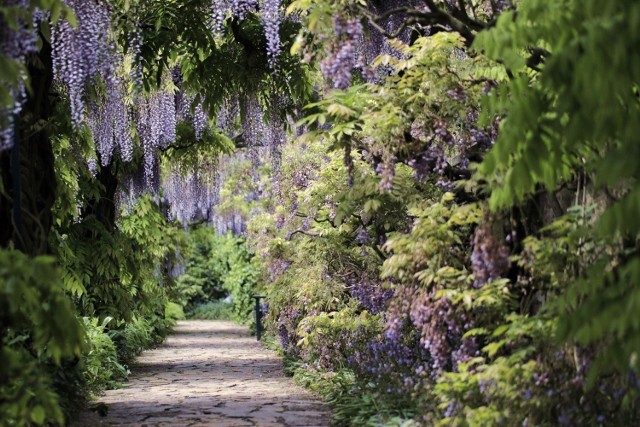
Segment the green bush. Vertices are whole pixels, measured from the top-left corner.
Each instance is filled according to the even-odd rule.
[[[94,392],[115,387],[118,385],[118,380],[127,376],[126,370],[119,362],[116,348],[110,336],[106,331],[107,324],[113,320],[110,318],[105,318],[100,324],[98,318],[88,318],[84,317],[84,322],[87,333],[88,349],[83,358],[83,376],[89,391]]]
[[[193,308],[188,314],[188,319],[209,320],[234,320],[234,314],[232,309],[232,305],[223,301],[213,301],[211,302],[199,305]]]
[[[178,304],[173,302],[169,302],[165,308],[165,319],[174,322],[179,320],[183,320],[186,318],[183,307]]]
[[[63,285],[53,259],[48,257],[31,258],[17,251],[0,250],[0,329],[2,336],[0,347],[0,425],[64,425],[66,416],[75,412],[84,399],[99,391],[117,386],[117,381],[127,375],[124,364],[130,363],[137,354],[161,341],[168,333],[176,320],[185,317],[179,304],[167,303],[167,298],[157,285],[145,284],[147,293],[137,303],[139,307],[130,321],[93,317],[78,318],[72,302],[63,290]]]
[[[132,321],[126,325],[125,330],[126,356],[126,360],[133,360],[134,357],[138,355],[144,350],[150,347],[154,344],[155,339],[152,325],[145,318],[139,317],[135,317]]]
[[[233,249],[227,242],[225,237],[218,236],[213,229],[204,227],[197,229],[190,233],[185,263],[185,273],[177,280],[177,288],[183,305],[189,310],[197,305],[223,297],[227,294],[223,288],[224,277],[228,274],[230,266],[228,261]]]
[[[239,250],[234,255],[231,269],[225,278],[224,283],[224,287],[233,298],[232,303],[234,316],[236,320],[242,323],[250,323],[253,319],[252,313],[253,309],[253,302],[252,295],[256,292],[257,282],[261,271],[251,261],[249,253],[238,242]]]
[[[10,250],[0,250],[0,332],[2,336],[0,347],[0,419],[6,425],[20,425],[64,424],[64,417],[59,397],[53,388],[53,374],[65,359],[78,358],[81,353],[84,333],[82,323],[77,319],[71,302],[61,289],[59,272],[55,267],[55,260],[48,257],[31,258],[21,252]]]
[[[252,296],[256,291],[260,270],[254,261],[253,255],[248,249],[243,239],[231,235],[219,236],[212,228],[202,227],[193,231],[190,236],[189,248],[186,260],[185,274],[177,280],[177,291],[181,298],[181,302],[189,313],[193,316],[205,316],[200,318],[230,318],[243,323],[249,323],[252,319],[253,303]],[[231,307],[223,309],[223,306],[209,305],[212,301],[216,301],[227,295],[232,297]],[[225,311],[229,309],[232,313],[232,317]]]

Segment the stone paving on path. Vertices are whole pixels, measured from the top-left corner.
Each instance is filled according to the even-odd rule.
[[[179,321],[173,332],[159,348],[144,352],[131,368],[132,373],[122,389],[106,391],[98,402],[108,406],[107,416],[103,417],[92,411],[81,414],[75,426],[117,425],[140,426],[281,426],[291,427],[314,426],[329,426],[330,414],[326,406],[319,402],[317,398],[285,376],[280,358],[272,351],[266,349],[251,336],[247,328],[225,321]]]

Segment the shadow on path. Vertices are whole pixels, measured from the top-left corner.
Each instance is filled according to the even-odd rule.
[[[96,412],[84,412],[74,426],[112,425],[151,426],[327,426],[330,420],[328,409],[313,396],[284,375],[281,360],[272,352],[263,348],[249,333],[246,328],[224,321],[181,321],[167,340],[161,347],[143,353],[131,369],[133,373],[123,389],[107,391],[98,401],[108,407],[107,417],[100,417]]]

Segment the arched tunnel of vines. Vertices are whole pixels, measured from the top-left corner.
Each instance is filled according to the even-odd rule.
[[[0,426],[191,425],[238,426],[631,426],[640,424],[640,1],[629,0],[0,0]]]

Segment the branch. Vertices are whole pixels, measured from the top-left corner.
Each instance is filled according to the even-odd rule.
[[[378,245],[373,244],[375,245],[369,245],[383,262],[387,259],[387,256],[382,252],[378,246]]]
[[[445,11],[435,4],[434,0],[424,0],[424,2],[430,10],[430,13],[425,15],[428,19],[427,23],[431,25],[436,24],[443,24],[448,26],[453,30],[459,33],[465,39],[467,46],[471,45],[475,37],[473,33],[472,28],[477,30],[485,28],[485,24],[475,22],[469,18],[470,19],[460,19]],[[480,27],[475,29],[477,23]]]
[[[491,5],[492,13],[494,16],[498,13],[498,8],[497,4],[495,0],[490,0]]]
[[[298,234],[302,234],[307,236],[316,238],[321,236],[318,234],[308,232],[301,229],[297,229],[299,230],[296,230],[291,233],[286,240],[289,241],[291,240],[294,235]]]
[[[403,7],[392,9],[388,11],[381,15],[376,16],[362,6],[358,6],[358,8],[368,19],[371,25],[382,34],[387,38],[396,38],[406,29],[408,25],[414,23],[415,19],[411,18],[404,20],[401,26],[394,32],[390,33],[384,28],[379,24],[379,22],[395,14],[402,13],[409,13],[409,9],[407,7]]]
[[[296,216],[304,218],[310,218],[314,220],[312,221],[319,223],[323,223],[325,222],[330,224],[333,228],[337,228],[337,226],[333,221],[332,219],[328,217],[323,219],[321,219],[314,217],[310,217],[310,216],[298,211],[298,212],[295,213],[295,217]]]
[[[542,70],[537,66],[544,64],[545,60],[552,54],[550,52],[544,49],[536,47],[531,47],[527,49],[531,56],[527,59],[526,64],[528,67],[538,72]]]
[[[477,31],[481,31],[488,25],[470,17],[466,9],[466,2],[463,0],[458,0],[458,8],[452,8],[452,15],[459,19],[471,28]]]
[[[167,145],[169,146],[159,148],[159,150],[163,153],[164,153],[170,150],[182,150],[190,148],[196,145],[201,141],[197,140],[194,140],[194,141],[188,144],[180,145]]]
[[[373,20],[377,22],[384,20],[390,17],[395,14],[404,13],[408,13],[410,9],[407,7],[399,7],[397,8],[391,9],[384,13],[375,17]],[[361,6],[360,7],[362,11],[369,12]]]
[[[385,255],[377,244],[374,243],[370,245],[362,245],[365,246],[371,247],[381,260],[384,261],[387,259],[387,256]],[[354,213],[350,214],[358,220],[359,224],[364,228],[368,227],[367,226],[361,216],[357,215]]]

